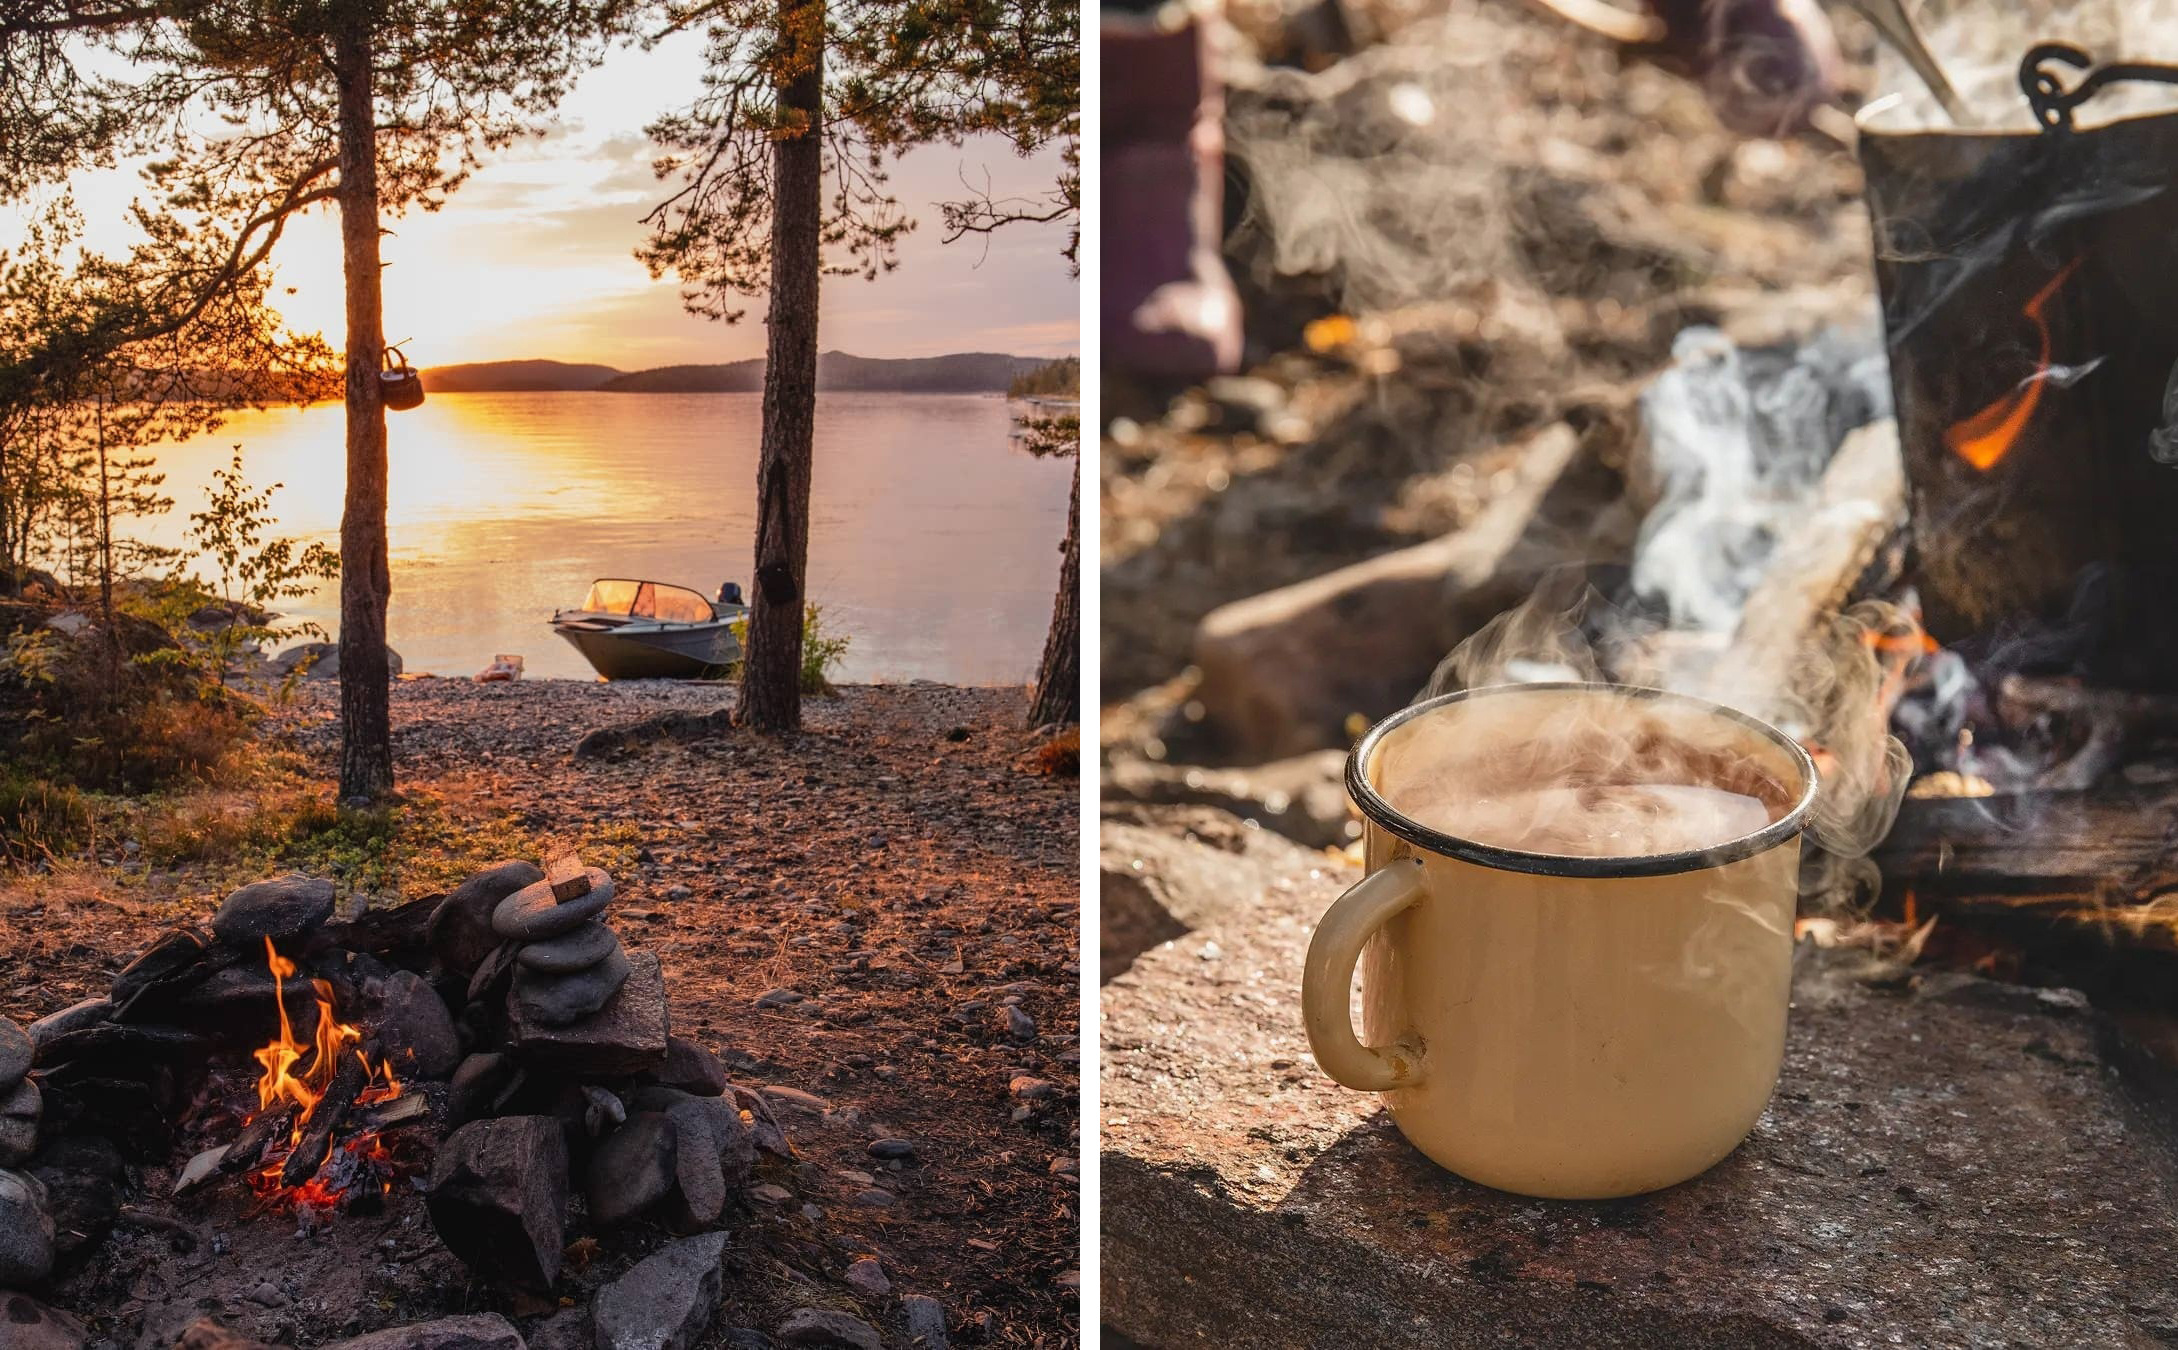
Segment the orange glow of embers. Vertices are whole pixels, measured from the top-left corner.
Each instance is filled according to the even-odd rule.
[[[282,1175],[286,1163],[335,1078],[343,1058],[352,1054],[365,1070],[365,1084],[352,1103],[358,1107],[378,1105],[402,1095],[403,1087],[384,1061],[374,1064],[361,1048],[362,1029],[338,1019],[330,985],[325,980],[312,980],[317,1012],[312,1039],[307,1044],[296,1037],[286,1006],[285,982],[299,973],[295,964],[279,954],[268,937],[265,943],[269,967],[277,982],[278,1037],[252,1053],[263,1070],[257,1082],[258,1108],[248,1119],[253,1123],[268,1111],[293,1110],[286,1136],[268,1148],[264,1163],[251,1174],[251,1187],[268,1206],[326,1212],[354,1198],[359,1184],[383,1194],[391,1191],[395,1161],[376,1131],[365,1130],[335,1143],[314,1175],[298,1186],[286,1186]]]
[[[1875,702],[1875,714],[1886,722],[1905,690],[1906,681],[1916,661],[1941,650],[1940,645],[1914,619],[1901,617],[1898,625],[1886,630],[1871,628],[1862,631],[1861,638],[1875,658],[1882,675]]]
[[[2021,313],[2034,324],[2040,349],[2033,374],[1985,407],[1952,425],[1944,434],[1945,445],[1976,469],[1985,472],[1994,467],[2016,444],[2036,410],[2053,363],[2052,336],[2044,311],[2049,301],[2085,260],[2083,256],[2066,265],[2023,306]]]

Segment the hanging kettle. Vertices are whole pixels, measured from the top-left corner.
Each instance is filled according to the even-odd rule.
[[[2178,516],[2178,95],[2178,68],[2133,62],[2099,65],[2081,48],[2041,42],[2020,59],[2017,82],[2032,115],[1994,129],[1936,126],[1896,96],[1871,103],[1859,114],[1859,151],[1865,173],[1916,553],[1916,585],[1929,634],[1948,645],[2034,623],[2032,631],[2064,642],[2032,659],[2065,661],[2077,673],[2118,688],[2178,690],[2178,540],[2170,526]]]
[[[384,349],[380,385],[383,404],[391,410],[409,410],[420,406],[425,401],[425,392],[420,379],[420,373],[411,367],[398,347],[390,345]]]

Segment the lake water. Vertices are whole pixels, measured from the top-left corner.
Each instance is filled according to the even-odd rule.
[[[761,398],[758,394],[434,393],[419,410],[389,413],[390,640],[410,671],[470,676],[498,653],[521,653],[527,676],[595,678],[581,657],[545,625],[554,608],[577,606],[594,577],[623,576],[674,582],[710,595],[728,578],[750,587]],[[808,590],[829,630],[853,639],[837,678],[858,682],[925,678],[960,684],[1010,684],[1034,678],[1057,582],[1072,466],[1015,448],[1006,401],[997,397],[850,393],[822,395],[817,410]],[[179,545],[189,511],[201,509],[212,475],[239,443],[251,485],[285,484],[272,501],[283,534],[337,544],[344,476],[343,409],[330,404],[239,414],[214,434],[156,451],[176,508],[130,532]],[[289,616],[337,628],[337,583],[285,608]]]

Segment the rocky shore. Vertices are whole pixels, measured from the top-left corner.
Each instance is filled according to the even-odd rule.
[[[340,917],[450,887],[432,881],[487,865],[517,838],[537,857],[572,848],[610,869],[619,938],[660,962],[673,1033],[716,1051],[735,1082],[758,1087],[792,1142],[792,1160],[765,1155],[728,1211],[714,1344],[931,1344],[1078,1344],[1078,780],[1049,770],[1048,740],[1021,729],[1021,692],[926,685],[854,687],[808,705],[804,733],[768,739],[731,730],[724,686],[408,680],[394,689],[395,758],[406,812],[426,819],[335,880]],[[381,1214],[302,1239],[276,1218],[171,1199],[174,1177],[147,1165],[114,1181],[114,1228],[94,1263],[58,1271],[40,1297],[84,1314],[92,1343],[169,1346],[202,1317],[262,1343],[308,1346],[459,1314],[500,1313],[531,1342],[559,1343],[568,1320],[481,1288],[432,1243],[419,1199],[396,1194]],[[178,862],[136,838],[102,836],[86,851],[0,885],[0,1014],[26,1024],[99,993],[166,925],[205,919],[245,863],[218,855]],[[566,1294],[587,1304],[669,1251],[668,1234],[638,1225],[602,1243],[576,1243],[561,1270]],[[268,754],[329,767],[338,748],[337,693],[330,684],[302,686],[267,731]]]

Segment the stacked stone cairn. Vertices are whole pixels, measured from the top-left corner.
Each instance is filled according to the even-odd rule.
[[[29,1075],[34,1053],[30,1037],[16,1024],[0,1018],[0,1288],[19,1287],[43,1280],[52,1268],[54,1231],[45,1189],[36,1178],[16,1170],[35,1153],[42,1106],[41,1092]]]
[[[526,862],[505,863],[471,878],[442,902],[430,921],[431,946],[449,973],[467,973],[465,1025],[474,1049],[453,1072],[448,1113],[456,1128],[439,1149],[429,1187],[429,1211],[444,1242],[476,1272],[512,1286],[543,1293],[554,1280],[565,1241],[564,1220],[572,1178],[579,1173],[591,1220],[606,1227],[647,1215],[681,1232],[700,1232],[718,1221],[729,1193],[747,1180],[759,1142],[788,1151],[759,1094],[729,1086],[722,1063],[707,1048],[669,1034],[662,974],[654,954],[627,951],[604,917],[614,894],[606,872],[562,861],[548,875]]]

